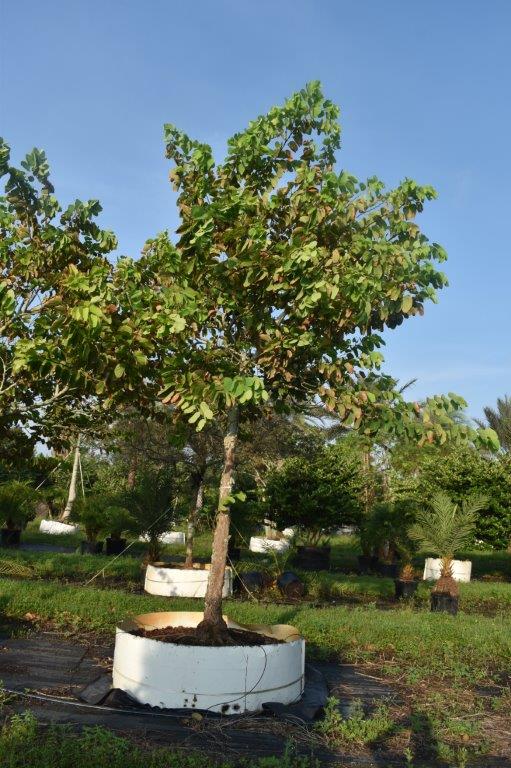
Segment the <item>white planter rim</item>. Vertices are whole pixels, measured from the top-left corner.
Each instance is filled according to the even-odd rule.
[[[167,564],[149,563],[146,568],[144,590],[149,594],[172,597],[205,598],[211,572],[210,566],[199,568],[171,567],[166,568]],[[222,591],[222,598],[231,597],[233,589],[233,577],[232,570],[226,566]]]
[[[154,612],[137,615],[118,624],[118,630],[130,634],[139,629],[149,630],[180,626],[189,627],[195,627],[203,620],[203,612],[195,611],[173,611],[169,612]],[[288,643],[304,639],[297,628],[291,625],[279,624],[272,625],[260,624],[241,624],[224,615],[224,620],[229,628],[253,632]],[[196,647],[164,642],[164,645],[178,647]],[[150,638],[143,639],[160,645],[161,641]],[[234,646],[219,646],[218,650],[225,648],[230,648]],[[210,648],[217,648],[215,645]]]
[[[211,569],[211,563],[198,563],[194,562],[192,567],[186,567],[184,563],[175,563],[163,561],[152,561],[147,564],[155,568],[160,568],[169,570],[186,571],[198,570],[199,571],[207,571]],[[230,566],[226,566],[224,570],[231,570]]]
[[[460,560],[452,559],[452,576],[455,581],[466,582],[471,581],[472,560]],[[423,580],[432,581],[437,581],[441,574],[442,558],[437,558],[429,557],[425,559],[423,576]]]
[[[264,537],[254,536],[250,538],[249,547],[250,551],[258,553],[268,553],[273,551],[280,552],[286,551],[290,546],[290,542],[289,538],[271,539]]]

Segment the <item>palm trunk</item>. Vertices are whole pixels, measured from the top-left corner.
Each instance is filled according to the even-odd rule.
[[[67,501],[63,512],[60,519],[63,522],[67,521],[71,514],[76,497],[76,490],[80,459],[80,443],[81,437],[79,434],[78,436],[75,450],[73,466],[69,488]]]
[[[227,628],[222,613],[222,595],[228,551],[230,517],[228,499],[231,494],[234,482],[235,452],[238,438],[239,420],[238,406],[232,406],[229,412],[227,429],[224,439],[224,462],[219,489],[219,499],[216,522],[213,540],[210,574],[205,599],[203,620],[198,627],[199,632],[211,642],[222,642],[222,636]]]
[[[204,493],[204,484],[203,475],[197,478],[196,486],[196,494],[194,504],[189,514],[187,526],[186,553],[185,568],[193,568],[193,553],[195,530],[198,517],[203,507]]]

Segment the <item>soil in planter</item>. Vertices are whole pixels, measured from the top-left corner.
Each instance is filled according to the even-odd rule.
[[[203,563],[194,562],[191,568],[189,568],[183,563],[172,562],[164,561],[154,561],[149,564],[157,568],[177,570],[199,570],[203,571],[209,569],[209,564]]]
[[[179,627],[167,627],[149,630],[142,628],[132,631],[131,634],[137,636],[174,644],[192,646],[208,646],[212,645],[197,634],[196,628],[177,626]],[[254,632],[246,630],[242,630],[230,628],[223,637],[222,646],[232,645],[233,646],[256,646],[278,644],[282,644],[284,641]]]

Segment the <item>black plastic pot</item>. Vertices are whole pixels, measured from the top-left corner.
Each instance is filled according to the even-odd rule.
[[[105,551],[106,555],[119,555],[123,552],[126,547],[126,539],[115,539],[108,537],[106,540],[106,547]]]
[[[415,593],[417,589],[419,582],[415,580],[409,580],[395,579],[395,597],[398,599],[408,599],[412,597]]]
[[[318,547],[308,546],[298,546],[294,560],[294,564],[299,568],[306,571],[312,571],[329,570],[330,566],[330,560],[331,546]]]
[[[247,592],[258,592],[263,590],[265,586],[265,579],[263,573],[258,571],[250,571],[237,575],[234,584],[235,591],[239,592],[243,595],[247,595]]]
[[[392,563],[378,562],[377,573],[382,576],[396,579],[399,574],[400,567],[398,563]]]
[[[103,541],[91,542],[86,540],[80,542],[80,553],[83,555],[88,554],[92,555],[101,554],[103,551]]]
[[[294,599],[304,597],[306,590],[304,584],[296,574],[290,571],[286,571],[279,576],[276,583],[281,593],[286,597]]]
[[[432,592],[431,595],[431,611],[436,612],[446,612],[452,615],[456,615],[458,611],[458,597],[453,596],[448,593]]]
[[[17,529],[3,528],[0,531],[0,546],[8,548],[19,548],[21,540],[21,530]]]
[[[357,555],[358,563],[358,569],[361,575],[366,575],[373,571],[372,560],[373,560],[372,556],[368,555]]]

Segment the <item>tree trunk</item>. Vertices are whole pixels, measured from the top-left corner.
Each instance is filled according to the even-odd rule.
[[[235,453],[238,436],[239,420],[238,406],[232,406],[228,414],[228,425],[224,440],[224,461],[219,490],[219,499],[216,522],[213,540],[210,573],[205,599],[204,614],[203,620],[198,627],[198,632],[210,642],[222,644],[227,627],[222,615],[222,595],[228,551],[230,516],[227,500],[231,494],[234,482]]]
[[[75,450],[73,466],[69,488],[68,496],[65,508],[60,519],[62,523],[68,520],[72,511],[73,505],[76,498],[76,489],[80,460],[80,443],[81,437],[79,434],[78,436]]]
[[[364,492],[364,509],[366,516],[369,514],[371,503],[371,493],[369,485],[369,478],[371,466],[371,457],[370,450],[364,450],[362,457],[363,469],[365,477]]]
[[[131,459],[128,473],[127,478],[127,487],[130,491],[135,487],[138,465],[138,455],[134,454]]]
[[[204,481],[203,476],[198,477],[195,485],[196,491],[195,501],[188,518],[186,544],[186,553],[185,568],[193,568],[193,553],[195,530],[198,516],[202,510],[204,497]]]

